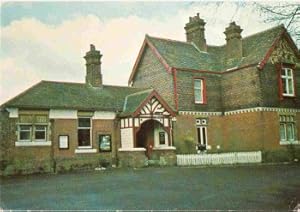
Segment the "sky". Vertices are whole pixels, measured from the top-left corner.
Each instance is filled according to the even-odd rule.
[[[185,41],[185,34],[184,27],[190,16],[194,16],[199,12],[201,18],[206,21],[205,34],[208,45],[225,45],[225,36],[223,32],[230,22],[234,21],[244,29],[242,33],[243,37],[275,26],[264,22],[256,6],[251,2],[206,2],[202,1],[198,2],[157,2],[115,2],[6,2],[1,4],[1,22],[0,83],[0,105],[41,80],[76,82],[85,82],[85,62],[83,57],[88,50],[90,44],[94,44],[103,56],[101,60],[104,84],[126,85],[133,66],[146,34],[159,37]]]

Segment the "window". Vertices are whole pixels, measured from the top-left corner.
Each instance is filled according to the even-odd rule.
[[[109,152],[113,149],[111,148],[112,144],[111,139],[111,135],[99,135],[99,151],[104,152]]]
[[[295,120],[295,116],[291,115],[280,115],[280,141],[283,142],[292,142],[296,140]]]
[[[20,125],[19,128],[19,140],[22,141],[31,141],[31,132],[32,130],[30,125]]]
[[[282,95],[285,96],[295,96],[294,87],[293,70],[290,68],[282,68],[281,71],[281,83]]]
[[[24,115],[20,115],[19,119],[18,128],[18,140],[22,142],[24,141],[29,142],[33,142],[37,141],[38,142],[42,142],[47,141],[47,127],[48,129],[47,116],[45,115],[33,115],[28,114]]]
[[[197,118],[196,121],[197,130],[198,146],[198,150],[202,151],[207,149],[207,128],[208,122],[207,118]]]
[[[46,140],[46,126],[42,125],[35,125],[35,140],[44,141]]]
[[[81,147],[91,147],[90,133],[91,127],[91,119],[89,118],[78,118],[78,146]]]
[[[159,132],[159,144],[161,145],[165,145],[166,144],[165,137],[165,132]]]
[[[206,103],[205,88],[205,81],[202,79],[194,79],[194,99],[196,104],[204,104]]]

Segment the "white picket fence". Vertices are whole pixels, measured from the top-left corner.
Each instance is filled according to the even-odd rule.
[[[249,163],[260,163],[262,160],[262,155],[261,151],[258,151],[254,152],[241,152],[223,153],[217,154],[219,153],[209,154],[195,154],[177,155],[177,165],[180,166],[204,165],[211,165],[228,164]]]

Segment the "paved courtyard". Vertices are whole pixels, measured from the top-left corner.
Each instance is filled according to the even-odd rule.
[[[174,210],[185,209],[278,209],[288,210],[290,204],[295,205],[296,201],[300,202],[300,165],[264,165],[258,166],[252,165],[250,166],[226,167],[190,168],[170,167],[166,168],[122,169],[115,169],[103,171],[96,171],[62,174],[52,174],[5,178],[1,178],[1,209],[70,209],[76,210],[87,209],[110,209],[114,210],[121,209],[170,209]]]

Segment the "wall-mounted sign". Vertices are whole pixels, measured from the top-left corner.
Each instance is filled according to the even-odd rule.
[[[111,135],[99,135],[99,151],[102,152],[111,152],[112,148]]]
[[[59,135],[59,149],[68,149],[69,147],[69,136],[67,135]]]

